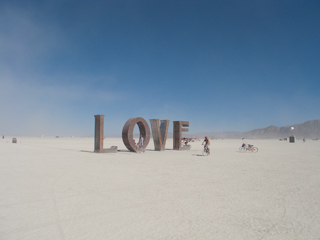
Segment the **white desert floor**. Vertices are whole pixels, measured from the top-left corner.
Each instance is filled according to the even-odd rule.
[[[93,138],[34,138],[18,137],[18,144],[13,144],[10,137],[0,140],[0,239],[61,240],[104,239],[127,240],[180,239],[205,239],[232,240],[236,239],[253,240],[259,239],[290,240],[320,239],[320,141],[299,141],[295,143],[281,142],[277,140],[247,140],[260,148],[258,153],[242,153],[238,151],[242,140],[211,140],[211,153],[209,157],[202,156],[201,142],[193,142],[191,151],[172,151],[172,139],[168,139],[165,152],[153,151],[153,141],[151,140],[145,153],[138,154],[127,151],[120,138],[105,139],[105,148],[116,144],[120,151],[113,154],[93,154]]]

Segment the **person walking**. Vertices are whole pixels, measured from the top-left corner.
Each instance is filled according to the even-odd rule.
[[[140,135],[139,142],[138,141],[139,148],[139,152],[141,152],[143,150],[144,153],[144,150],[142,148],[142,147],[144,143],[144,139],[142,135]]]

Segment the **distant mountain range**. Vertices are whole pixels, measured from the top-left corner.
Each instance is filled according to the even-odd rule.
[[[297,138],[301,138],[314,139],[320,138],[320,120],[312,120],[299,124],[295,124],[288,126],[278,127],[272,125],[268,127],[259,129],[255,129],[251,131],[245,132],[209,132],[205,133],[205,132],[194,134],[193,133],[192,137],[197,137],[202,138],[207,135],[210,138],[225,138],[234,139],[238,138],[259,139],[276,139],[287,138],[292,135]],[[295,128],[292,130],[291,128]]]

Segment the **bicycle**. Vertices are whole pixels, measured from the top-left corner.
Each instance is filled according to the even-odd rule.
[[[205,145],[203,149],[203,155],[209,156],[210,154],[210,148],[209,150],[208,146]]]
[[[245,152],[249,151],[254,153],[258,152],[258,147],[256,147],[252,145],[248,144],[248,147],[246,147],[246,144],[242,144],[242,145],[239,149],[240,152]]]
[[[241,152],[245,152],[246,150],[246,148],[241,146],[240,148],[239,146],[239,151]]]

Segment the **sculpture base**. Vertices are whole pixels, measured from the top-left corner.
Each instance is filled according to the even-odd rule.
[[[99,150],[96,150],[95,153],[117,153],[118,149],[118,147],[116,146],[112,146],[111,148]]]

